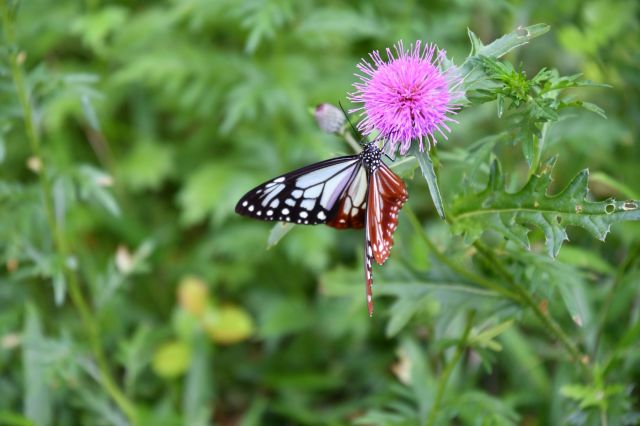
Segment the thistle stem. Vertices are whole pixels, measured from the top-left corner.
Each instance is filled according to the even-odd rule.
[[[77,275],[68,262],[70,255],[69,245],[63,231],[56,220],[52,194],[52,186],[46,163],[42,157],[40,134],[35,121],[28,87],[22,65],[25,58],[24,53],[17,50],[16,43],[14,21],[10,7],[6,0],[0,0],[0,10],[6,43],[12,51],[9,56],[10,67],[13,81],[22,110],[26,134],[30,147],[32,155],[39,160],[41,165],[37,173],[48,224],[56,251],[63,261],[63,273],[69,289],[69,293],[74,305],[78,311],[89,338],[92,351],[97,361],[100,374],[100,384],[123,412],[127,415],[130,421],[135,424],[135,410],[133,405],[122,392],[112,378],[100,339],[100,329],[97,321],[92,314],[87,301],[82,292]]]
[[[430,426],[433,425],[437,418],[437,416],[449,378],[453,370],[458,363],[463,353],[466,346],[476,312],[472,309],[467,315],[465,328],[456,348],[454,355],[448,363],[438,379],[438,385],[434,401],[430,411],[426,422],[426,426]]]
[[[512,290],[510,290],[467,269],[442,253],[429,238],[424,231],[419,221],[410,206],[405,206],[404,211],[415,230],[439,261],[446,265],[454,272],[480,286],[493,290],[510,299],[520,304],[531,308],[549,334],[558,339],[565,348],[575,360],[579,361],[579,365],[584,369],[583,356],[577,347],[560,327],[548,314],[544,313],[531,295],[521,286],[517,284],[511,275],[501,264],[491,251],[478,241],[473,244],[476,250],[487,259],[489,264],[502,279]]]
[[[488,263],[518,295],[524,304],[532,309],[537,318],[539,319],[549,334],[558,339],[561,343],[574,359],[578,361],[581,367],[585,368],[583,361],[584,358],[578,348],[557,323],[546,313],[542,309],[534,299],[532,295],[521,286],[516,283],[512,275],[505,269],[501,263],[486,246],[478,241],[475,241],[474,246],[482,256],[484,256]]]
[[[479,286],[495,291],[509,299],[521,303],[520,297],[515,293],[494,282],[476,274],[453,260],[440,251],[427,235],[410,206],[406,205],[403,210],[408,217],[414,229],[438,260],[462,277],[474,283]]]
[[[356,153],[359,153],[362,149],[362,148],[356,140],[355,138],[349,129],[347,125],[345,125],[342,130],[340,134]]]

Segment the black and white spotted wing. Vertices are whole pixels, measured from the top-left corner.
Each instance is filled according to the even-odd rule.
[[[330,222],[338,214],[346,195],[351,199],[366,199],[366,189],[360,184],[352,185],[352,182],[362,183],[362,175],[366,176],[366,172],[362,165],[361,155],[339,157],[316,163],[277,177],[256,187],[243,196],[237,204],[235,210],[239,214],[263,220],[272,220],[312,225]],[[353,210],[353,215],[363,218],[366,210],[366,204],[363,200],[359,210]]]

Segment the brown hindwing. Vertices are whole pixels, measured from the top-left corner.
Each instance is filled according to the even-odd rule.
[[[399,211],[409,197],[405,185],[401,178],[391,171],[383,162],[370,176],[370,184],[368,196],[367,221],[367,229],[370,240],[369,241],[375,261],[380,265],[384,263],[390,254],[390,250],[393,245],[393,234],[397,228],[398,216]]]

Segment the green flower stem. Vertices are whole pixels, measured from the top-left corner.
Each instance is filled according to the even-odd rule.
[[[469,336],[475,315],[475,310],[471,310],[467,315],[465,328],[456,348],[454,355],[448,363],[438,379],[438,385],[434,401],[430,411],[426,422],[426,426],[430,426],[433,425],[437,418],[437,414],[439,410],[449,378],[453,370],[458,363],[467,345],[467,341]]]
[[[522,302],[519,296],[515,293],[494,282],[476,274],[453,260],[440,251],[427,235],[410,206],[406,205],[403,209],[416,232],[427,245],[437,259],[459,275],[480,286],[494,291],[508,298],[520,303]]]
[[[578,361],[582,368],[586,367],[583,362],[584,357],[574,343],[554,320],[551,316],[545,313],[530,293],[517,283],[509,272],[503,267],[501,263],[486,246],[478,241],[475,241],[474,246],[482,256],[484,256],[489,266],[493,268],[496,273],[501,276],[508,285],[515,290],[525,305],[531,308],[536,316],[541,321],[548,333],[559,340],[565,348],[571,355],[574,360]]]
[[[70,296],[79,313],[89,338],[93,353],[97,361],[100,374],[100,383],[105,390],[128,417],[131,422],[135,424],[135,410],[133,405],[121,391],[112,378],[106,360],[100,339],[100,329],[97,321],[93,316],[85,297],[82,293],[77,275],[67,263],[70,256],[69,246],[63,231],[59,226],[55,216],[52,197],[52,187],[46,164],[42,157],[40,136],[34,118],[27,85],[22,65],[25,54],[16,50],[15,30],[12,12],[6,0],[0,0],[0,10],[6,43],[12,50],[9,57],[12,77],[22,110],[27,138],[33,155],[41,161],[41,168],[37,172],[48,223],[57,252],[63,260],[63,271],[69,290]]]
[[[354,151],[354,152],[358,153],[363,150],[362,149],[362,148],[359,144],[351,132],[348,124],[345,124],[341,130],[339,134],[351,147]]]

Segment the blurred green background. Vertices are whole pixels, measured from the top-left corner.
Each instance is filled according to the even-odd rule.
[[[469,53],[468,27],[487,43],[523,24],[550,23],[552,31],[507,56],[532,76],[543,66],[613,86],[580,90],[578,97],[598,104],[608,113],[607,121],[587,111],[573,111],[551,129],[549,154],[560,154],[554,177],[560,189],[581,169],[591,169],[594,198],[630,198],[640,190],[640,54],[639,5],[637,1],[363,1],[225,0],[122,1],[36,0],[19,2],[16,35],[42,136],[43,157],[52,176],[56,211],[64,211],[63,232],[70,243],[71,260],[54,256],[38,193],[37,175],[6,57],[11,50],[4,38],[0,94],[0,244],[3,267],[0,277],[0,419],[10,424],[65,425],[84,424],[127,424],[98,383],[84,325],[66,291],[69,284],[59,272],[60,262],[71,261],[100,328],[100,338],[113,376],[142,414],[142,424],[234,425],[349,424],[364,414],[391,405],[420,410],[420,397],[429,398],[432,382],[419,384],[408,365],[425,362],[438,372],[438,343],[461,334],[461,324],[449,336],[441,327],[451,319],[435,297],[412,321],[400,308],[390,311],[398,282],[413,283],[417,274],[438,267],[401,214],[394,250],[385,267],[376,269],[376,314],[372,320],[366,315],[362,271],[362,232],[299,226],[269,251],[265,245],[272,225],[235,216],[232,208],[243,193],[268,178],[300,166],[351,151],[343,141],[318,130],[310,111],[317,103],[346,101],[357,62],[373,50],[386,48],[399,40],[436,42],[459,65]],[[572,375],[545,334],[527,319],[502,339],[503,350],[473,364],[468,375],[456,378],[456,386],[476,392],[466,406],[477,413],[500,413],[498,417],[458,417],[459,424],[562,424],[575,408],[556,391]],[[439,144],[441,191],[447,204],[462,190],[464,171],[456,156],[476,141],[505,129],[492,104],[462,111],[448,141]],[[605,244],[576,229],[567,256],[590,252],[601,270],[583,270],[589,300],[603,296],[597,274],[615,270],[625,249],[640,237],[637,223],[617,225]],[[449,231],[436,215],[423,180],[407,178],[411,205],[434,238],[448,241]],[[520,148],[505,144],[497,150],[516,188],[527,174]],[[638,313],[637,286],[622,294]],[[613,323],[601,339],[614,342],[622,333]],[[561,309],[558,315],[570,331],[576,327]],[[420,424],[418,415],[406,417],[397,424]],[[610,179],[627,184],[631,192],[623,193]],[[640,376],[637,368],[627,380],[638,383]],[[629,313],[624,306],[612,318]]]

